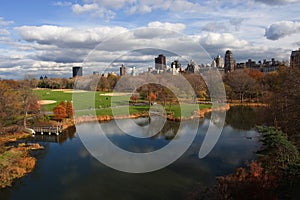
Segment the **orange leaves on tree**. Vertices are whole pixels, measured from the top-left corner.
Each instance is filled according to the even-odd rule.
[[[150,101],[155,101],[157,97],[155,94],[156,93],[151,92],[148,96],[147,99]]]
[[[68,101],[66,104],[66,112],[68,117],[71,118],[73,117],[74,111],[73,107],[72,102]]]
[[[130,98],[130,100],[136,102],[139,98],[139,94],[133,94]]]
[[[54,119],[59,120],[61,120],[68,117],[68,118],[72,118],[74,113],[74,111],[72,103],[73,102],[67,101],[68,102],[62,101],[60,104],[53,109],[54,117]]]
[[[54,115],[54,119],[58,120],[62,120],[67,117],[66,108],[65,108],[61,105],[56,106],[53,110]]]

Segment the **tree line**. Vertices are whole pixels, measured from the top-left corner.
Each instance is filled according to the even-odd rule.
[[[143,83],[148,77],[143,75],[132,78],[122,78],[113,74],[109,74],[108,76],[98,75],[83,77],[79,77],[80,81],[76,81],[76,79],[54,78],[44,78],[40,80],[30,79],[20,81],[10,80],[0,80],[0,129],[5,126],[11,124],[21,115],[38,112],[39,106],[37,103],[38,98],[34,96],[31,89],[36,87],[56,89],[72,89],[76,83],[76,88],[108,92],[114,90],[118,90],[122,91],[127,90],[131,92],[135,90],[136,92],[131,99],[134,103],[141,99],[147,100],[150,102],[154,100],[161,102],[165,105],[171,102],[176,104],[178,94],[182,97],[188,96],[185,91],[183,82],[179,80],[171,83],[174,84],[169,88],[156,84],[147,84],[135,89],[136,84]],[[226,74],[222,77],[226,93],[227,102],[237,102],[241,103],[248,102],[264,103],[268,105],[269,112],[272,116],[274,125],[282,128],[286,132],[293,132],[300,131],[300,125],[299,121],[300,117],[300,69],[285,67],[280,67],[277,71],[264,74],[257,70],[245,69],[237,70]],[[211,95],[205,82],[201,74],[186,73],[182,74],[192,87],[197,99],[205,101],[210,101]],[[170,79],[166,74],[155,75],[156,78],[167,84]],[[221,84],[215,81],[213,85]],[[173,94],[174,90],[177,95]]]

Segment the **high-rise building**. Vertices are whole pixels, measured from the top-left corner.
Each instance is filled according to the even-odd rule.
[[[224,65],[225,73],[233,71],[235,68],[235,62],[232,52],[229,50],[227,50],[225,54],[225,60]]]
[[[126,68],[122,63],[122,66],[120,68],[120,76],[124,76],[126,73]]]
[[[186,70],[185,71],[189,73],[198,73],[199,71],[199,67],[197,63],[193,60],[191,60],[188,64]]]
[[[83,72],[82,67],[73,67],[73,78],[76,77],[84,75],[83,74]]]
[[[290,59],[290,66],[294,68],[300,68],[300,47],[299,50],[293,51],[292,51]]]
[[[155,59],[155,69],[158,70],[165,70],[166,68],[166,57],[162,54],[161,54],[156,58]]]
[[[223,68],[224,66],[223,59],[219,54],[215,59],[217,69],[218,68]]]

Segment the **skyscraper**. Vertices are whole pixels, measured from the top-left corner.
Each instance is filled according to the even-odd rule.
[[[235,62],[232,52],[229,50],[227,50],[225,54],[225,61],[224,63],[225,73],[233,71],[235,68]]]
[[[122,63],[122,66],[120,68],[120,76],[124,76],[126,73],[126,68]]]
[[[166,57],[162,54],[161,54],[156,58],[155,59],[155,69],[160,70],[165,70],[166,68]]]
[[[293,51],[292,51],[290,59],[290,66],[294,68],[300,68],[300,47],[299,50]]]
[[[216,67],[221,68],[225,67],[224,66],[223,59],[219,54],[215,59],[216,65]]]
[[[73,78],[76,77],[84,75],[83,74],[83,72],[81,71],[83,71],[82,68],[83,67],[73,67]]]

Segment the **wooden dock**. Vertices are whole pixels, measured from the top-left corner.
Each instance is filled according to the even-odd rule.
[[[32,131],[33,129],[32,134],[34,134],[34,135],[39,133],[40,134],[42,135],[45,134],[51,135],[52,134],[60,135],[62,132],[62,126],[42,126],[40,127],[32,127],[31,129]]]

